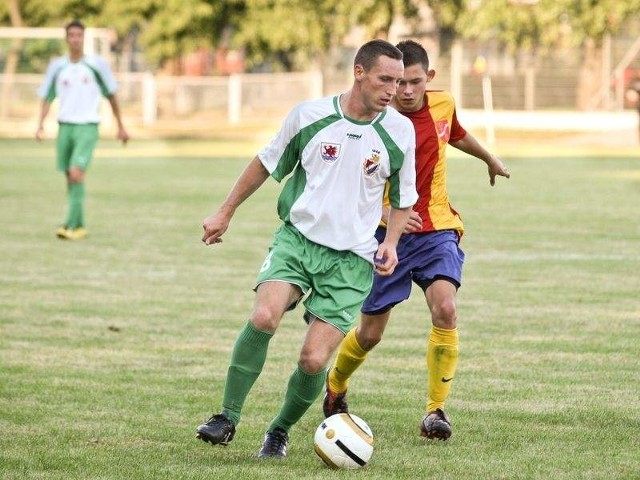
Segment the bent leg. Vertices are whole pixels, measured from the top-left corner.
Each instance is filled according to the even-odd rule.
[[[270,340],[276,330],[285,311],[301,294],[298,287],[282,282],[266,282],[258,286],[251,318],[237,338],[231,357],[226,380],[223,401],[223,414],[235,424],[239,424],[242,408],[250,390],[261,372],[265,362]]]
[[[360,325],[356,329],[352,329],[347,335],[341,343],[333,366],[330,370],[328,376],[328,382],[329,390],[336,393],[344,393],[348,388],[349,378],[365,360],[367,355],[380,341],[387,324],[390,317],[390,310],[381,314],[371,315],[362,312]]]
[[[280,411],[269,427],[269,431],[280,428],[287,432],[305,413],[317,398],[323,388],[326,377],[326,367],[333,353],[343,338],[343,333],[335,327],[319,319],[314,319],[310,324],[300,355],[298,366],[290,377],[284,401]]]

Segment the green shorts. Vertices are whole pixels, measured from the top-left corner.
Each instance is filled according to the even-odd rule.
[[[57,169],[66,173],[71,167],[76,167],[86,171],[92,158],[94,149],[98,140],[98,124],[78,124],[60,123],[56,146],[57,154]]]
[[[346,334],[352,328],[361,307],[371,288],[373,279],[373,265],[369,262],[351,251],[337,251],[310,241],[294,227],[286,223],[275,231],[273,243],[257,277],[256,286],[267,281],[282,281],[299,286],[304,295],[308,294],[303,303],[306,310],[304,319],[308,321],[312,315],[336,327]],[[295,309],[297,301],[288,310]]]

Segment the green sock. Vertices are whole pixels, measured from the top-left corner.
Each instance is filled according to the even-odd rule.
[[[83,227],[84,223],[83,216],[83,204],[85,191],[83,183],[70,183],[68,189],[68,209],[67,220],[64,222],[68,229],[73,229]]]
[[[288,432],[291,427],[299,420],[314,402],[324,387],[326,379],[326,370],[313,374],[306,373],[298,366],[291,376],[289,380],[284,402],[279,413],[269,426],[268,431],[272,431],[278,427]]]
[[[248,322],[237,338],[228,370],[223,399],[223,414],[229,418],[236,426],[239,422],[242,408],[247,395],[261,372],[266,359],[269,342],[273,335],[272,333],[256,330],[252,323]]]

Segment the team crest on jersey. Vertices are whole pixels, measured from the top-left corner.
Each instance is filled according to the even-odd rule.
[[[365,159],[363,163],[363,167],[365,175],[370,176],[374,174],[380,167],[380,162],[381,160],[380,155],[380,151],[374,149],[369,157]]]
[[[450,137],[450,132],[449,123],[447,119],[439,120],[435,122],[437,134],[440,140],[447,143]]]
[[[329,163],[333,163],[339,158],[341,146],[340,144],[336,144],[323,142],[321,144],[321,157],[325,162]]]

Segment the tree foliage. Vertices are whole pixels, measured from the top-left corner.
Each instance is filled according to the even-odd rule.
[[[565,46],[582,46],[581,67],[577,91],[577,106],[582,109],[590,108],[601,90],[608,86],[601,84],[599,75],[593,74],[602,70],[602,44],[605,36],[616,34],[630,17],[640,12],[640,0],[470,0],[456,21],[456,30],[462,36],[483,41],[495,40],[512,50],[525,49],[531,51],[548,50]]]
[[[263,64],[269,61],[277,60],[286,68],[304,68],[310,60],[321,64],[327,52],[340,45],[351,29],[357,26],[363,27],[366,37],[373,38],[386,37],[394,19],[401,15],[407,18],[413,18],[418,10],[413,0],[361,0],[357,2],[346,2],[339,0],[245,0],[246,8],[234,36],[234,44],[246,49],[248,57],[253,64]]]
[[[423,2],[408,0],[367,0],[358,3],[356,9],[356,23],[363,26],[369,38],[386,38],[393,22],[397,17],[402,17],[412,25],[418,18],[419,5]],[[413,26],[419,28],[418,24]]]
[[[340,44],[354,26],[361,26],[369,38],[386,37],[394,19],[401,15],[410,22],[418,18],[418,8],[427,4],[431,7],[444,41],[457,37],[498,41],[514,50],[525,47],[538,48],[552,48],[562,42],[579,45],[588,39],[598,44],[607,33],[616,33],[630,16],[640,12],[640,0],[452,0],[448,1],[424,0],[361,0],[357,2],[346,2],[342,0],[135,0],[17,0],[25,26],[62,26],[72,18],[81,18],[88,25],[115,28],[121,41],[135,36],[150,63],[160,65],[168,60],[178,58],[201,47],[231,46],[244,49],[251,65],[268,65],[273,69],[300,69],[312,62],[320,62],[327,53]],[[7,2],[0,2],[0,25],[10,25]]]
[[[222,32],[239,21],[239,14],[243,11],[245,2],[241,0],[139,0],[132,2],[125,0],[59,0],[55,2],[48,0],[20,0],[20,7],[26,26],[36,27],[40,26],[61,27],[73,18],[79,18],[89,26],[109,27],[116,30],[121,41],[133,32],[139,34],[140,45],[144,50],[149,61],[153,64],[159,64],[193,51],[202,46],[215,46],[222,37]],[[0,24],[8,24],[8,14],[0,2]]]
[[[589,38],[599,44],[606,33],[615,34],[629,17],[640,12],[640,0],[491,0],[472,0],[466,2],[466,7],[456,15],[446,14],[450,7],[442,7],[446,21],[455,19],[455,27],[458,34],[464,37],[485,40],[495,39],[514,50],[518,48],[553,48],[561,42],[572,45],[581,45]]]
[[[451,42],[454,38],[463,36],[463,32],[459,30],[458,22],[461,17],[467,8],[465,0],[453,0],[445,2],[433,1],[428,2],[435,18],[440,32],[443,50],[448,50]]]
[[[318,59],[345,35],[351,23],[351,4],[340,0],[327,0],[320,2],[312,0],[246,0],[242,21],[237,27],[233,37],[233,44],[246,50],[247,56],[253,64],[262,64],[277,59],[285,68],[300,67],[304,59]]]

